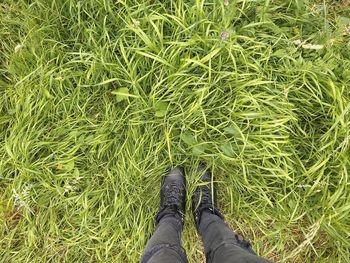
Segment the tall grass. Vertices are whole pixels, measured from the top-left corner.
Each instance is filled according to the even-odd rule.
[[[254,249],[261,255],[277,262],[349,262],[350,232],[349,146],[350,138],[350,36],[346,30],[350,23],[350,9],[346,2],[281,0],[178,1],[46,0],[20,1],[2,0],[0,8],[0,262],[137,262],[147,240],[154,229],[153,218],[157,210],[160,179],[166,167],[181,164],[186,166],[190,196],[199,180],[193,169],[202,160],[213,168],[215,178],[219,183],[219,204],[232,228],[252,241]],[[195,230],[188,205],[184,237],[184,244],[191,262],[203,262],[203,254],[199,236]],[[315,50],[310,45],[320,45]]]

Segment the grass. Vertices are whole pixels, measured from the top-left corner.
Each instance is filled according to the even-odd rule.
[[[350,35],[345,32],[350,21],[348,1],[249,0],[193,1],[32,0],[2,0],[0,7],[0,262],[137,262],[148,239],[154,229],[153,218],[157,210],[160,179],[167,166],[185,164],[190,195],[198,181],[198,175],[193,172],[199,161],[205,161],[212,167],[215,178],[219,183],[219,203],[228,223],[238,232],[251,240],[257,253],[277,262],[349,262],[350,234],[350,193],[349,182],[350,160]],[[191,262],[203,262],[203,249],[188,206],[183,242]]]

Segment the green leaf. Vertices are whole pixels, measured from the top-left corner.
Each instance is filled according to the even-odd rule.
[[[229,157],[233,157],[237,156],[237,149],[235,150],[233,146],[231,145],[233,144],[227,143],[220,146],[220,148],[223,154]]]
[[[185,142],[187,145],[191,146],[196,144],[196,140],[194,136],[188,133],[184,133],[180,135],[181,140]]]
[[[73,173],[75,177],[79,177],[80,175],[80,171],[76,168],[75,168]]]
[[[238,130],[236,130],[238,129],[232,126],[229,126],[224,128],[225,133],[230,134],[236,136],[240,136],[240,134]]]
[[[165,116],[168,108],[168,103],[167,103],[163,101],[160,101],[155,104],[155,116],[157,117],[161,117]]]
[[[111,92],[112,94],[116,95],[117,101],[118,102],[120,102],[126,99],[130,96],[131,96],[133,95],[129,93],[129,89],[125,87],[121,87],[123,88],[120,88],[116,90]]]
[[[204,154],[207,149],[206,145],[204,144],[200,144],[193,146],[192,150],[192,154],[196,156],[200,156]]]
[[[291,199],[288,201],[289,208],[290,207],[291,208],[295,208],[296,204],[297,204],[295,200]]]
[[[75,164],[74,160],[69,161],[66,165],[65,163],[65,167],[64,165],[66,171],[69,172],[73,170],[75,166]]]
[[[284,49],[279,49],[277,50],[270,55],[273,56],[281,58],[285,57],[287,54],[286,50]]]

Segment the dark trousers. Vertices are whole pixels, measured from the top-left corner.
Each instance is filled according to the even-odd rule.
[[[209,212],[203,212],[199,228],[200,233],[204,244],[206,257],[208,263],[263,263],[271,262],[256,255],[248,242],[240,238],[233,232],[229,228],[221,218]],[[161,219],[154,234],[148,242],[143,255],[141,259],[141,263],[186,263],[187,261],[186,253],[182,247],[181,241],[182,225],[180,220],[174,217],[170,216]]]

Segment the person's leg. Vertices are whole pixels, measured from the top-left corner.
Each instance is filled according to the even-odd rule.
[[[230,229],[220,216],[214,214],[209,210],[207,211],[203,211],[200,219],[199,230],[204,244],[206,257],[209,263],[260,263],[271,262],[259,257],[258,257],[252,249],[250,243],[230,230]]]
[[[192,198],[192,207],[196,226],[200,234],[201,234],[205,249],[206,258],[208,263],[264,263],[269,262],[268,260],[258,257],[251,248],[250,243],[244,240],[232,231],[230,229],[223,220],[223,217],[216,206],[216,184],[213,184],[211,172],[203,166],[199,166],[198,172],[202,173],[201,184],[196,189]]]
[[[171,216],[167,216],[162,218],[159,223],[154,234],[148,242],[146,246],[144,254],[142,258],[141,262],[155,263],[162,262],[176,263],[181,262],[186,262],[186,255],[181,245],[182,221],[175,217]]]
[[[155,219],[156,226],[156,231],[148,242],[141,258],[141,263],[187,263],[187,259],[186,254],[181,245],[181,237],[184,218],[184,214],[186,197],[186,187],[184,175],[184,169],[177,167],[170,170],[163,180],[160,193],[161,197],[160,207]]]

